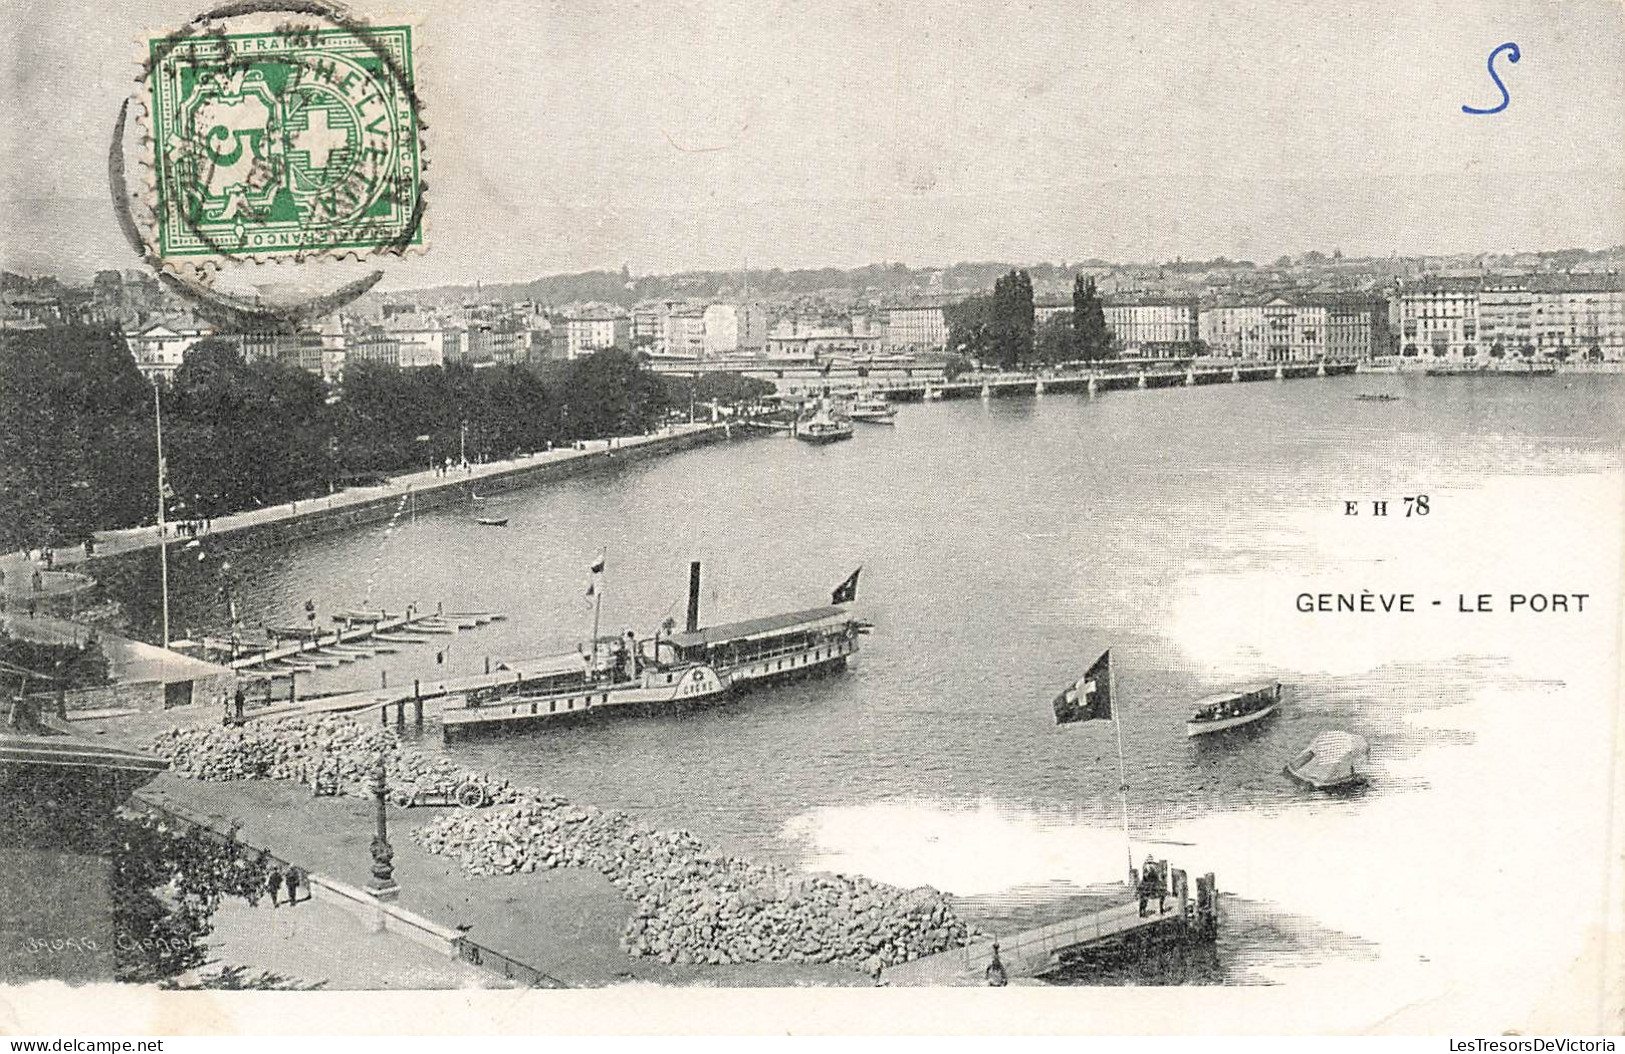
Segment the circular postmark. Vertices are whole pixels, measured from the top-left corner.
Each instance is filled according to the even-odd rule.
[[[146,111],[147,214],[140,223],[133,212],[122,147],[130,102],[120,109],[109,159],[109,182],[120,224],[135,251],[176,291],[216,324],[248,328],[286,328],[335,309],[365,292],[383,276],[381,270],[329,292],[272,308],[218,291],[204,276],[222,262],[259,262],[401,254],[423,243],[424,194],[421,105],[414,85],[411,26],[371,26],[324,0],[239,0],[206,11],[173,33],[147,41],[137,97]]]

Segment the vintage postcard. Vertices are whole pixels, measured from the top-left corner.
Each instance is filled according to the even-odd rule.
[[[0,33],[0,676],[7,722],[0,730],[0,1032],[33,1036],[507,1031],[1567,1035],[1625,1031],[1625,748],[1620,709],[1625,447],[1625,11],[1616,0],[1369,2],[554,3],[10,0]]]

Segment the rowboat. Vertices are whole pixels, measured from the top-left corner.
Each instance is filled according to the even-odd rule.
[[[1225,692],[1198,700],[1186,725],[1187,738],[1238,728],[1264,719],[1274,712],[1280,704],[1282,687],[1278,681]]]
[[[507,525],[509,521],[509,517],[480,517],[475,520],[480,525],[498,527],[503,527]]]
[[[1357,765],[1369,759],[1369,744],[1363,737],[1343,731],[1326,731],[1315,736],[1308,746],[1290,761],[1282,771],[1300,783],[1318,790],[1332,790],[1360,785],[1366,783],[1366,776],[1357,770]]]

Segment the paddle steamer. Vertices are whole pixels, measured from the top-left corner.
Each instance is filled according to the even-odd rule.
[[[542,722],[616,708],[644,713],[714,701],[757,684],[840,669],[858,649],[858,638],[871,627],[844,606],[856,599],[857,571],[835,590],[830,605],[715,626],[699,627],[700,564],[691,564],[687,626],[682,632],[661,632],[641,641],[633,634],[599,637],[582,650],[580,664],[560,663],[556,668],[468,692],[462,706],[448,707],[442,714],[443,735],[485,727]]]

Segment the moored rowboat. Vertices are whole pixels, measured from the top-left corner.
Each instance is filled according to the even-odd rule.
[[[1342,731],[1327,731],[1319,734],[1283,769],[1286,774],[1301,783],[1318,790],[1332,790],[1361,785],[1367,781],[1365,775],[1357,770],[1357,765],[1369,759],[1369,744],[1363,737]]]

